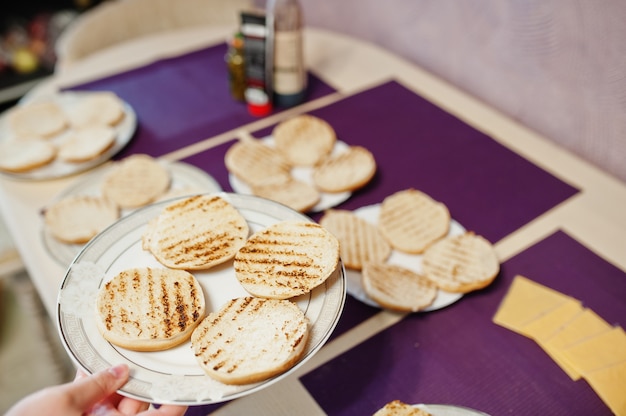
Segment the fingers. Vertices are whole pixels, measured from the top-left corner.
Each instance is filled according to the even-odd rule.
[[[154,413],[150,413],[150,415],[159,416],[183,416],[187,410],[187,406],[167,405],[161,405],[158,410]]]
[[[75,382],[66,385],[65,387],[69,402],[74,408],[83,410],[89,408],[101,400],[111,395],[124,385],[128,379],[129,375],[129,368],[125,365],[119,365],[85,377],[78,375]]]

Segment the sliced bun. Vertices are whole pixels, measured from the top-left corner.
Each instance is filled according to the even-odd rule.
[[[142,246],[148,247],[150,251],[160,263],[167,267],[177,269],[200,270],[209,268],[233,258],[238,250],[244,245],[249,232],[249,228],[247,222],[237,209],[223,198],[218,196],[195,195],[190,197],[175,201],[166,206],[155,220],[150,222],[142,239]]]
[[[312,177],[315,184],[318,189],[324,192],[336,193],[338,192],[353,191],[362,187],[368,183],[373,177],[376,171],[376,162],[371,152],[363,147],[359,146],[351,146],[347,151],[331,157],[322,162],[314,168]]]
[[[47,207],[44,214],[44,221],[47,229],[53,237],[62,242],[70,244],[80,244],[88,242],[94,236],[117,220],[120,215],[119,208],[112,202],[104,198],[96,196],[80,195],[75,195],[64,198]]]
[[[318,190],[314,187],[304,182],[294,179],[284,183],[255,186],[252,187],[252,194],[281,203],[297,211],[305,213],[315,206],[320,200],[321,196]]]
[[[286,299],[306,293],[323,283],[336,270],[339,259],[339,243],[333,235],[317,223],[291,220],[277,223],[253,234],[235,256],[234,267],[237,278],[246,291],[255,296],[267,298]]]
[[[257,140],[247,140],[245,141],[238,141],[229,148],[225,156],[225,164],[229,172],[250,186],[262,186],[270,184],[277,184],[284,183],[290,180],[290,167],[277,150]]]
[[[340,243],[340,248],[341,258],[346,268],[360,270],[365,262],[384,262],[391,254],[392,248],[379,231],[374,225],[358,217],[350,211],[332,209],[325,212],[324,216],[320,220],[320,224],[336,236]]]
[[[388,403],[382,408],[377,411],[373,416],[430,416],[432,415],[428,412],[413,406],[405,403],[399,400],[395,400]]]
[[[487,287],[496,277],[500,268],[498,259],[492,245],[486,239],[471,232],[467,232],[460,235],[445,238],[435,243],[424,252],[422,266],[424,275],[440,288],[448,292],[465,293]]]
[[[68,138],[62,142],[59,147],[58,158],[67,162],[76,163],[88,161],[93,159],[99,156],[112,147],[115,142],[116,136],[115,132],[112,128],[104,126],[97,126],[93,127],[88,127],[74,130]]]
[[[35,102],[16,107],[9,115],[8,121],[10,129],[19,137],[24,136],[36,136],[46,138],[53,136],[63,131],[67,128],[68,124],[66,116],[63,110],[57,103],[50,101],[43,101],[39,102]]]
[[[307,114],[294,117],[280,123],[274,128],[272,133],[276,148],[284,157],[289,163],[295,166],[312,166],[329,156],[336,142],[336,135],[334,129],[325,121],[319,118]]]
[[[205,315],[205,300],[201,287],[193,275],[185,271],[167,269],[137,268],[122,271],[102,286],[96,300],[97,314],[97,325],[104,338],[113,344],[125,348],[138,351],[156,351],[170,348],[188,340],[193,330]]]
[[[106,91],[93,92],[85,96],[79,103],[68,109],[67,113],[71,124],[75,127],[112,126],[119,124],[125,115],[124,106],[122,101],[116,94]]]
[[[0,143],[0,170],[16,173],[25,172],[47,165],[55,159],[57,151],[55,147],[48,140],[32,137],[24,139],[16,139],[10,140]]]
[[[445,205],[434,200],[423,192],[413,189],[407,189],[393,194],[385,198],[382,203],[379,215],[378,227],[389,243],[396,249],[403,252],[414,254],[420,254],[430,245],[447,234],[450,226],[450,213]]]
[[[171,179],[169,171],[151,156],[143,154],[137,154],[128,157],[116,163],[113,170],[107,175],[102,185],[102,192],[105,197],[113,201],[123,208],[136,208],[147,204],[155,200],[169,189]]]
[[[191,338],[192,347],[199,364],[210,377],[227,384],[246,384],[262,381],[290,369],[301,357],[305,349],[309,332],[308,322],[304,314],[297,305],[287,300],[265,299],[250,297],[244,297],[230,300],[218,311],[209,314],[194,331]]]
[[[400,266],[384,263],[366,263],[362,270],[362,284],[366,294],[384,308],[402,312],[417,312],[431,305],[434,301],[438,292],[437,286],[427,278],[411,270]]]

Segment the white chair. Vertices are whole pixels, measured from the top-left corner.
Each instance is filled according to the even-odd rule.
[[[129,39],[140,37],[153,33],[205,25],[231,25],[236,28],[240,20],[240,11],[254,7],[254,0],[108,0],[83,13],[64,30],[56,41],[55,50],[57,57],[56,70],[61,70],[99,50]]]

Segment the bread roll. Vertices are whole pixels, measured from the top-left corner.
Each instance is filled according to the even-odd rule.
[[[277,150],[257,140],[249,140],[245,141],[238,141],[229,148],[225,156],[225,164],[229,172],[236,176],[237,178],[250,186],[262,186],[272,184],[281,184],[291,180],[290,167]]]
[[[434,200],[423,192],[413,189],[407,189],[393,194],[385,198],[382,203],[379,215],[378,227],[392,247],[400,251],[412,254],[420,254],[430,245],[447,234],[450,226],[450,215],[447,207],[443,204]]]
[[[284,183],[276,184],[270,184],[255,186],[252,187],[252,194],[278,202],[300,212],[306,213],[320,201],[321,196],[316,188],[304,182],[294,179]]]
[[[24,139],[16,139],[10,140],[0,143],[0,169],[7,172],[18,173],[26,172],[47,165],[53,161],[56,157],[57,150],[48,140],[31,137]]]
[[[492,245],[486,239],[471,232],[467,232],[460,235],[445,238],[435,243],[424,252],[422,266],[424,275],[442,289],[449,292],[464,293],[484,288],[495,279],[499,271],[499,262]]]
[[[399,400],[395,400],[388,403],[382,408],[377,411],[373,416],[432,416],[429,412],[422,410],[418,408],[405,403]]]
[[[324,216],[320,220],[320,224],[327,229],[339,240],[341,257],[345,267],[354,270],[361,270],[365,262],[384,262],[391,254],[392,248],[379,231],[374,225],[358,217],[350,211],[332,209],[325,212]]]
[[[400,266],[384,263],[366,263],[362,270],[362,285],[367,295],[382,307],[388,309],[401,312],[417,312],[431,305],[437,296],[438,290],[437,286],[427,278],[409,269]]]
[[[35,136],[44,138],[48,138],[57,134],[65,130],[68,125],[66,116],[62,108],[56,103],[52,101],[43,101],[28,103],[17,107],[9,113],[8,120],[10,129],[14,132],[16,137],[31,136]]]
[[[180,270],[145,268],[136,268],[122,271],[103,285],[98,294],[96,302],[97,317],[96,321],[99,330],[106,339],[113,344],[125,348],[138,351],[156,351],[171,348],[188,340],[193,330],[204,317],[205,311],[204,295],[201,287],[193,275],[185,271]]]
[[[113,201],[123,208],[136,208],[147,204],[155,200],[169,189],[171,180],[169,171],[155,159],[148,155],[142,154],[135,154],[115,163],[113,170],[105,178],[102,185],[102,192],[105,197]]]
[[[77,163],[89,161],[99,156],[112,147],[115,142],[116,134],[112,128],[104,126],[97,126],[78,129],[73,131],[67,139],[63,141],[59,147],[58,158],[61,160],[72,163]]]
[[[150,221],[142,238],[142,246],[147,247],[159,262],[165,266],[175,269],[202,270],[207,269],[233,258],[238,250],[244,245],[249,232],[248,223],[238,210],[222,197],[206,195],[196,195],[169,203],[155,220]]]
[[[191,338],[192,347],[199,364],[209,376],[225,384],[245,384],[259,382],[279,374],[291,368],[301,357],[305,349],[309,332],[309,327],[306,317],[297,305],[287,300],[265,299],[250,297],[231,299],[218,311],[209,314],[194,331]]]
[[[314,167],[312,177],[316,187],[323,192],[335,193],[349,191],[353,191],[364,186],[372,179],[376,172],[376,162],[371,152],[363,147],[359,146],[350,146],[347,151],[331,157],[325,160],[318,165]]]
[[[124,105],[122,101],[115,93],[106,91],[88,93],[75,105],[69,108],[67,112],[71,124],[76,127],[113,126],[119,124],[125,116]]]
[[[301,295],[310,291],[324,282],[337,268],[339,260],[339,243],[333,235],[317,223],[291,220],[279,222],[253,234],[235,256],[234,266],[236,277],[247,292],[255,296],[267,298],[285,299]]]
[[[274,128],[272,133],[276,148],[284,157],[289,163],[295,166],[312,166],[329,156],[332,151],[336,141],[336,135],[334,129],[325,121],[319,118],[307,114],[294,117],[280,123]]]
[[[74,244],[80,244],[85,243],[118,219],[120,215],[119,208],[113,203],[102,197],[85,195],[77,195],[64,198],[47,207],[44,214],[44,222],[47,230],[52,236],[63,243]]]

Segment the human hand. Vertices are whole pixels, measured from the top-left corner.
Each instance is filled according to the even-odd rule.
[[[116,394],[116,391],[126,383],[129,377],[129,368],[125,365],[118,365],[88,376],[79,371],[74,382],[46,388],[26,397],[11,408],[5,416],[16,416],[42,414],[53,416],[93,415],[104,416],[181,416],[186,412],[187,406],[164,405],[157,409],[149,409],[149,404],[141,401]]]

